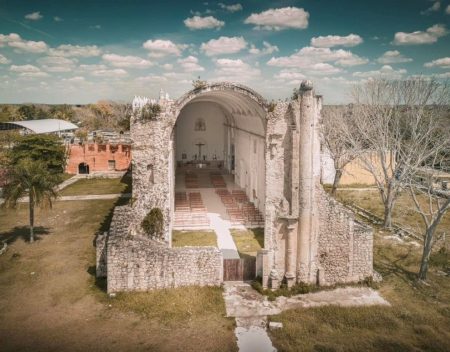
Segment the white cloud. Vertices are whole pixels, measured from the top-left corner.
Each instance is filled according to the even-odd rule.
[[[25,65],[12,65],[11,64],[10,71],[14,72],[19,73],[21,77],[43,77],[48,76],[48,74],[42,71],[37,67],[29,64]]]
[[[232,59],[223,58],[215,61],[217,68],[215,72],[217,80],[238,81],[247,81],[258,77],[262,72],[258,69],[253,67],[239,59],[234,60]]]
[[[330,48],[336,46],[352,47],[361,44],[364,40],[358,35],[354,34],[350,34],[346,36],[329,35],[327,36],[312,37],[311,41],[311,45],[315,47],[321,47]]]
[[[0,54],[0,64],[9,64],[11,61],[4,56],[5,55]]]
[[[252,13],[243,23],[256,25],[255,29],[276,30],[280,30],[289,28],[304,29],[308,27],[308,23],[309,13],[302,8],[290,7],[284,7],[286,8],[271,9],[258,13]]]
[[[76,82],[74,83],[80,82],[84,82],[85,80],[85,78],[81,76],[76,76],[66,79],[63,80],[70,82]]]
[[[18,49],[19,51],[23,51],[33,53],[42,53],[47,51],[48,47],[46,43],[42,41],[28,41],[20,39],[19,41],[11,41],[7,44],[11,47]]]
[[[173,65],[168,63],[164,64],[160,66],[165,70],[171,70],[173,69]]]
[[[120,77],[125,76],[129,73],[123,69],[99,69],[101,70],[96,70],[92,71],[92,75],[100,77]]]
[[[444,57],[446,58],[442,58],[425,63],[424,66],[429,68],[433,67],[446,68],[450,68],[450,57]]]
[[[446,72],[441,74],[436,75],[436,77],[444,79],[450,79],[450,72]]]
[[[43,17],[38,10],[37,12],[35,12],[28,14],[24,16],[25,18],[26,19],[35,21],[38,20],[42,19]]]
[[[58,16],[54,16],[53,19],[55,22],[61,22],[64,20],[62,18]]]
[[[425,31],[416,31],[411,33],[399,32],[395,33],[394,40],[391,44],[400,45],[410,45],[429,44],[437,42],[438,38],[442,37],[448,34],[448,32],[445,26],[440,24],[437,24],[431,27],[430,27]]]
[[[343,66],[352,66],[364,64],[368,62],[368,60],[360,57],[348,51],[342,49],[334,50],[327,48],[304,47],[297,52],[290,56],[284,57],[272,58],[266,63],[271,66],[308,69],[312,68],[318,63],[334,62],[336,64]]]
[[[2,47],[10,42],[15,42],[20,41],[22,40],[20,36],[18,34],[14,33],[11,33],[7,35],[0,34],[0,47]]]
[[[440,1],[435,1],[432,6],[425,10],[420,12],[423,15],[428,15],[432,13],[432,12],[436,12],[440,10],[441,6],[441,5]]]
[[[390,79],[401,79],[403,75],[407,73],[408,72],[404,69],[394,70],[391,66],[387,65],[384,65],[378,70],[362,72],[355,72],[354,71],[353,76],[361,78],[373,78],[384,77]]]
[[[69,72],[73,70],[75,65],[77,61],[76,59],[71,59],[63,57],[51,56],[49,57],[44,57],[37,60],[37,61],[45,71],[52,72]]]
[[[445,11],[446,14],[450,14],[450,5],[448,5]]]
[[[199,62],[197,58],[193,56],[189,56],[183,59],[179,59],[178,62],[185,72],[197,72],[204,71],[204,68],[200,65],[197,63]]]
[[[182,51],[188,47],[187,45],[183,44],[176,44],[169,40],[162,40],[159,39],[155,40],[147,40],[143,45],[144,48],[150,51],[149,56],[157,58],[163,57],[169,55],[173,55],[180,56]]]
[[[249,48],[249,53],[252,54],[258,55],[259,54],[265,55],[280,51],[276,45],[271,45],[269,42],[265,41],[263,43],[263,49],[260,49],[256,48],[256,46],[252,44],[250,50]]]
[[[242,5],[239,3],[231,5],[227,5],[223,3],[218,3],[218,6],[223,9],[227,11],[232,13],[240,11],[243,9]]]
[[[216,18],[212,16],[203,17],[197,16],[193,16],[195,17],[188,18],[184,20],[184,23],[190,30],[208,29],[216,28],[219,29],[225,25],[225,21],[221,21]]]
[[[155,75],[147,75],[149,76],[144,76],[136,78],[137,83],[138,82],[142,82],[150,84],[154,83],[154,84],[167,81],[167,78],[163,76]]]
[[[101,55],[101,51],[96,45],[86,46],[74,45],[68,44],[58,46],[57,48],[51,48],[49,51],[49,55],[55,56],[72,57],[92,57]]]
[[[48,47],[46,43],[42,41],[28,41],[21,38],[17,33],[11,33],[7,35],[0,34],[0,47],[7,45],[14,48],[18,51],[23,51],[33,53],[42,53],[47,51]]]
[[[410,58],[408,58],[404,56],[397,50],[392,50],[390,51],[386,51],[383,55],[379,57],[376,61],[382,64],[389,64],[402,63],[414,61]]]
[[[115,67],[126,68],[137,68],[141,69],[146,68],[153,66],[153,63],[149,61],[139,57],[133,56],[123,56],[115,54],[105,54],[101,57],[111,65]]]
[[[217,39],[212,39],[206,43],[202,43],[201,49],[206,55],[211,56],[225,54],[230,54],[239,52],[247,46],[247,43],[243,37],[228,37],[222,36]]]
[[[79,66],[79,69],[83,71],[89,71],[106,70],[107,68],[107,66],[102,64],[83,64]]]
[[[302,80],[306,78],[306,77],[303,73],[295,71],[283,70],[276,74],[275,74],[274,78],[279,81],[287,82],[289,84],[299,84]]]

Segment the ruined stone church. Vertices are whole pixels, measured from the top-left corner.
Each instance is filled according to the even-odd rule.
[[[245,272],[243,279],[261,278],[264,287],[277,288],[283,283],[289,286],[300,282],[327,286],[339,283],[357,282],[373,275],[373,241],[371,229],[357,221],[352,213],[328,195],[320,183],[320,117],[322,98],[315,95],[311,81],[303,81],[295,99],[270,103],[252,89],[241,85],[225,82],[200,85],[177,100],[171,100],[167,95],[161,94],[158,101],[137,96],[133,102],[133,117],[131,122],[133,191],[130,204],[115,208],[109,232],[97,238],[97,276],[107,277],[108,292],[155,289],[193,285],[219,285],[230,278],[227,265],[232,261]],[[232,228],[262,227],[264,231],[264,243],[248,271],[244,259],[220,246],[216,247],[172,247],[172,229],[215,229],[216,224],[222,224],[225,232]],[[143,230],[142,221],[153,208],[162,212],[162,229],[150,236]],[[148,118],[145,113],[153,106],[158,106]]]

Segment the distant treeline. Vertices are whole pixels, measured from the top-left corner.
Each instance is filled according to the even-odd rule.
[[[62,104],[58,105],[40,104],[22,104],[18,105],[12,104],[0,104],[0,122],[30,120],[55,118],[70,121],[80,126],[83,130],[88,131],[103,129],[110,129],[118,131],[128,131],[130,126],[131,104],[122,104],[110,101],[100,101],[94,104],[82,105],[74,105]]]

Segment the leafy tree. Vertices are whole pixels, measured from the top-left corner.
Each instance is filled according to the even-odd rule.
[[[4,188],[3,193],[5,201],[4,205],[8,207],[15,207],[21,197],[28,195],[29,201],[29,215],[30,237],[30,243],[34,242],[34,212],[35,206],[52,206],[52,199],[58,197],[55,188],[60,179],[56,174],[50,172],[46,164],[42,161],[37,161],[30,158],[26,158],[19,161],[7,171],[7,182]]]
[[[18,110],[11,105],[5,105],[1,107],[0,112],[0,122],[4,122],[17,120],[18,118],[16,110]]]
[[[26,136],[18,137],[17,141],[10,150],[8,157],[11,167],[18,165],[21,160],[28,158],[34,161],[39,161],[43,163],[52,174],[61,174],[64,172],[66,161],[66,151],[57,136],[51,135],[28,135]]]
[[[50,107],[50,111],[49,112],[52,118],[59,119],[70,121],[72,120],[75,114],[73,109],[70,105],[64,104],[60,105],[54,105]]]

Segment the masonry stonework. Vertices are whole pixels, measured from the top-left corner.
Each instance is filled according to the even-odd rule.
[[[204,85],[189,92],[176,101],[161,97],[158,101],[137,97],[133,102],[134,115],[131,122],[133,194],[131,205],[116,208],[109,233],[105,236],[100,236],[97,242],[98,274],[107,276],[109,292],[150,289],[191,285],[220,285],[223,279],[222,254],[217,248],[205,247],[171,248],[171,237],[174,207],[175,162],[174,127],[181,110],[193,101],[214,100],[218,105],[226,103],[233,121],[252,117],[252,124],[258,124],[264,131],[265,138],[264,169],[258,171],[264,175],[265,183],[263,206],[265,218],[264,247],[257,255],[257,272],[262,278],[263,286],[275,288],[285,281],[289,287],[298,282],[325,285],[358,281],[373,275],[372,260],[372,231],[355,220],[354,215],[325,193],[320,183],[320,113],[322,105],[321,97],[315,95],[310,81],[303,81],[297,99],[269,104],[259,95],[247,87],[226,82]],[[164,216],[163,233],[159,236],[150,238],[141,230],[141,221],[152,208],[160,208]],[[142,118],[142,109],[149,104],[159,104],[162,110],[158,115],[148,119]],[[243,129],[237,125],[229,128]]]

